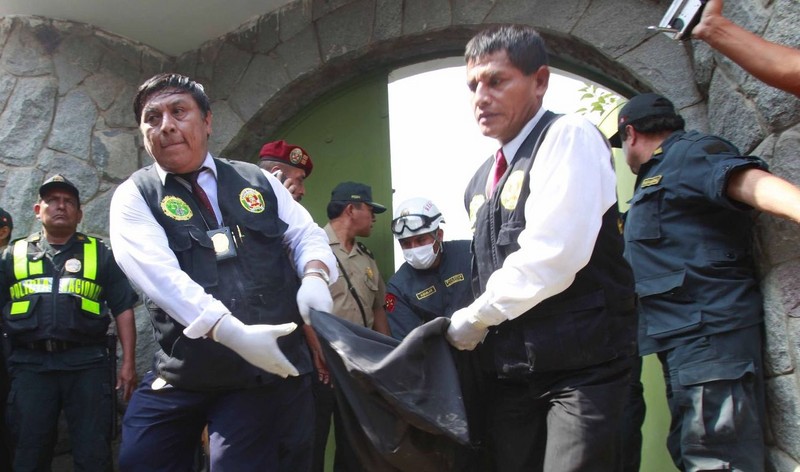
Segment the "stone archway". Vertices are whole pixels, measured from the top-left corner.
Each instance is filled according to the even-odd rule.
[[[549,45],[553,65],[596,81],[625,94],[654,89],[674,97],[679,109],[701,103],[702,97],[694,84],[691,58],[686,49],[666,37],[646,30],[645,25],[658,23],[664,7],[652,2],[631,1],[615,2],[587,0],[547,1],[454,2],[392,1],[369,0],[329,2],[309,2],[301,0],[261,17],[245,27],[178,59],[177,68],[208,85],[217,114],[234,115],[241,128],[232,127],[215,143],[229,155],[251,155],[273,130],[316,99],[366,73],[391,69],[429,59],[462,55],[465,42],[478,30],[491,23],[522,22],[538,27]],[[650,56],[663,58],[657,66],[649,61]],[[702,113],[690,112],[691,118]],[[640,22],[642,27],[629,27]]]

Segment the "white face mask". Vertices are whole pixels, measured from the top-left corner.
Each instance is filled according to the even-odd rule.
[[[434,252],[433,246],[436,242],[435,240],[432,244],[409,249],[404,249],[403,252],[404,259],[415,269],[421,270],[430,268],[434,263],[439,252]]]

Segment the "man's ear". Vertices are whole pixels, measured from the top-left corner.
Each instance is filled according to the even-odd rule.
[[[633,126],[631,125],[626,125],[625,130],[626,135],[631,139],[631,145],[635,144],[638,137],[639,137],[637,132]]]

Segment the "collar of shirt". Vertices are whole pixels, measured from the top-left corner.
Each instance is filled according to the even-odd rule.
[[[329,221],[324,228],[329,241],[332,251],[340,251],[348,256],[348,258],[362,253],[358,243],[354,242],[353,246],[350,252],[346,251],[344,246],[338,238]]]
[[[215,163],[210,153],[207,153],[201,167],[205,167],[209,169],[213,174],[215,181],[217,177],[217,171]],[[170,173],[165,170],[156,162],[154,164],[156,168],[157,173],[163,186],[165,183],[167,174]],[[201,181],[204,190],[206,189],[205,184],[204,186]]]
[[[517,136],[507,143],[502,146],[503,153],[510,167],[516,156],[516,154],[520,147],[546,111],[543,107],[541,107],[530,121],[526,123]]]

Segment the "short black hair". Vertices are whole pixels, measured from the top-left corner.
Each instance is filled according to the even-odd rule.
[[[342,214],[344,210],[351,202],[345,201],[330,201],[327,206],[326,210],[329,221],[338,217]]]
[[[647,117],[628,123],[631,126],[638,132],[648,134],[652,134],[669,131],[671,132],[685,129],[685,120],[679,115],[670,115],[668,116],[653,116]],[[627,134],[624,128],[619,128],[619,137],[621,141],[625,141]]]
[[[366,205],[364,202],[344,201],[335,200],[329,202],[326,210],[329,221],[338,217],[343,213],[347,206],[352,204],[356,208],[362,208],[362,205]]]
[[[162,73],[154,76],[143,83],[139,88],[133,102],[134,114],[138,125],[141,121],[141,114],[147,100],[156,93],[166,89],[176,89],[181,93],[188,93],[193,97],[205,118],[211,110],[210,102],[202,85],[187,76],[175,73]]]
[[[523,25],[503,25],[486,29],[475,35],[467,44],[465,50],[465,61],[469,62],[499,51],[506,51],[511,63],[526,75],[534,74],[541,66],[548,64],[548,56],[544,40],[534,28]]]

